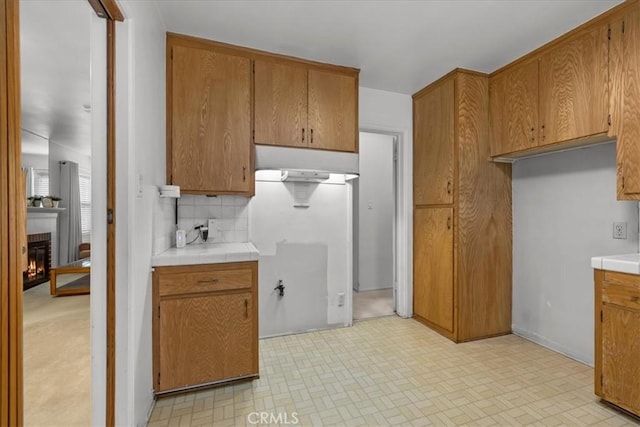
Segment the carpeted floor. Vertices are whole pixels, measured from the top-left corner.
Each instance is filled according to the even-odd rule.
[[[353,319],[358,320],[392,315],[394,314],[393,297],[393,288],[387,288],[389,289],[375,290],[371,291],[353,292]]]
[[[91,426],[91,377],[89,295],[53,297],[49,294],[49,281],[24,292],[23,306],[24,400],[24,426]],[[69,275],[65,279],[71,281],[74,275]]]

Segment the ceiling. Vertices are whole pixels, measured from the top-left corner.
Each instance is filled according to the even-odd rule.
[[[617,0],[453,0],[394,1],[378,0],[252,0],[218,1],[163,0],[154,2],[167,30],[298,57],[361,68],[360,86],[401,93],[412,94],[457,66],[491,72],[621,2]],[[26,150],[42,149],[44,142],[37,135],[90,155],[90,115],[86,110],[90,105],[90,24],[92,11],[86,0],[21,0],[22,124]]]
[[[90,106],[90,26],[92,10],[87,1],[50,1],[21,0],[20,5],[21,77],[23,153],[44,154],[48,152],[48,139],[61,145],[67,146],[84,154],[90,154],[91,114],[85,110]]]
[[[157,3],[167,30],[309,59],[360,68],[360,85],[365,87],[411,94],[455,68],[462,67],[484,72],[491,72],[621,2],[617,0],[440,0],[405,1],[319,0],[276,1],[272,0],[213,1],[164,0]]]

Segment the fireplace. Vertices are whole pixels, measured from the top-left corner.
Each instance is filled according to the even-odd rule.
[[[37,285],[49,281],[51,262],[51,233],[39,233],[37,234],[31,234],[27,236],[28,248],[28,260],[27,269],[23,274],[23,289],[26,290]]]

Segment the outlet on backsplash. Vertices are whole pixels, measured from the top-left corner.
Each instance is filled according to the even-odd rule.
[[[184,194],[178,200],[178,228],[183,229],[187,233],[186,241],[190,243],[196,236],[198,231],[194,231],[194,226],[203,224],[209,227],[208,243],[223,243],[248,242],[248,210],[249,198],[237,196],[220,196],[212,197]],[[175,244],[175,233],[176,229],[175,212],[175,199],[159,198],[156,203],[154,219],[154,238],[153,253],[157,255]],[[209,222],[213,220],[213,228]]]

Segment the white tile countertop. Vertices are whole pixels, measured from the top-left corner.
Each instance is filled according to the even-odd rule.
[[[253,244],[245,242],[246,243],[200,243],[189,245],[183,248],[177,248],[173,247],[158,255],[152,257],[152,266],[165,266],[188,265],[235,262],[252,261],[257,261],[259,257],[259,252]]]
[[[640,273],[640,253],[633,253],[633,254],[593,257],[591,259],[591,264],[592,268],[597,269],[606,270],[639,275]]]

